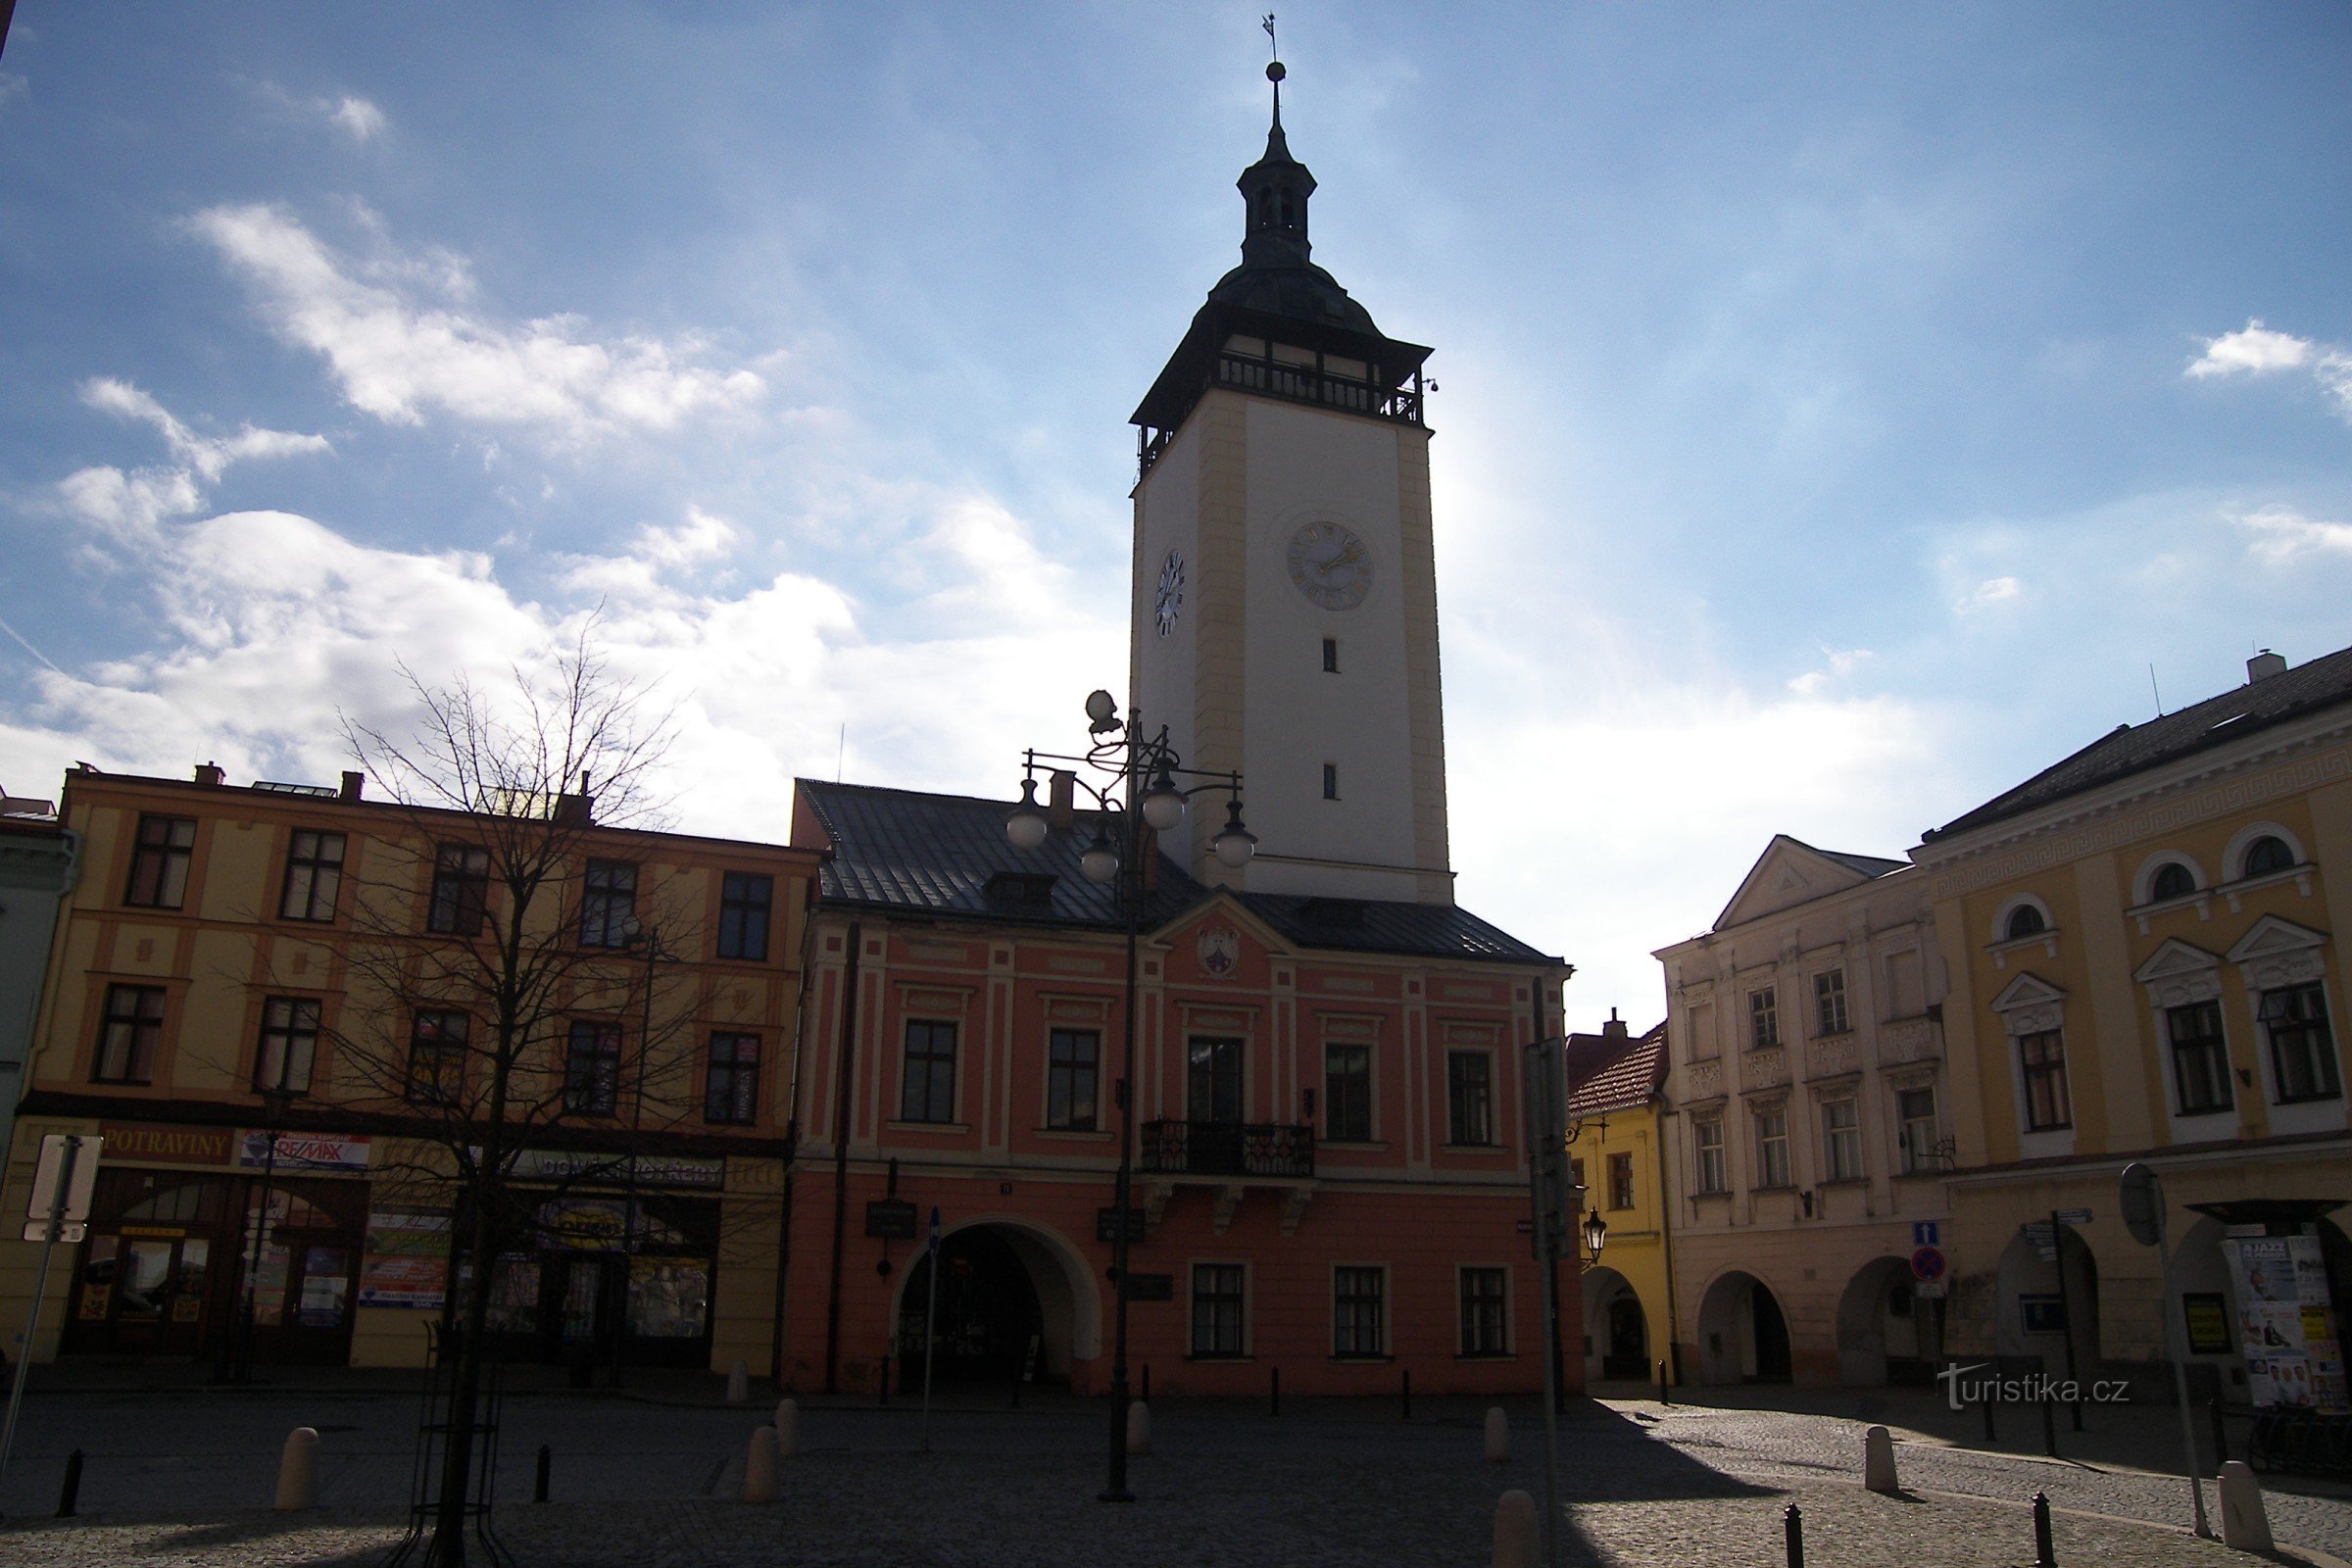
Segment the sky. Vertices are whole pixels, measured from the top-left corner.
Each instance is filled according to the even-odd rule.
[[[0,788],[54,797],[66,766],[328,782],[348,763],[338,714],[394,731],[414,714],[399,663],[431,680],[540,667],[591,618],[615,669],[675,714],[666,785],[687,830],[781,841],[796,774],[1012,798],[1021,749],[1076,750],[1086,691],[1124,679],[1134,407],[1241,240],[1237,174],[1264,146],[1266,42],[1255,4],[662,4],[111,7],[21,0],[0,65]],[[1572,964],[1570,1026],[1663,1014],[1657,948],[1707,929],[1772,835],[1886,856],[2107,731],[2236,685],[2258,647],[2299,662],[2352,643],[2352,12],[2339,4],[1313,4],[1279,8],[1290,146],[1315,172],[1314,254],[1394,336],[1428,345],[1452,848],[1461,904]]]

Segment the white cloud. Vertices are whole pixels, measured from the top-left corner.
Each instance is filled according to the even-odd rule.
[[[164,435],[170,447],[201,479],[216,481],[231,463],[254,458],[273,458],[330,451],[330,443],[321,435],[271,430],[247,424],[234,436],[220,438],[199,437],[149,395],[131,384],[106,376],[85,380],[79,392],[88,406],[152,424]]]
[[[2281,370],[2307,369],[2335,403],[2339,416],[2352,422],[2352,355],[2339,348],[2268,328],[2257,318],[2251,318],[2245,328],[2206,340],[2204,351],[2185,370],[2188,377],[2203,378],[2240,374],[2266,374]]]
[[[203,499],[191,475],[184,468],[147,467],[126,471],[110,466],[95,466],[76,471],[58,483],[61,497],[70,513],[120,542],[132,543],[153,538],[164,520],[196,513]]]
[[[484,425],[534,427],[566,441],[616,430],[666,431],[690,418],[745,408],[764,394],[764,381],[750,369],[721,370],[694,365],[704,345],[638,337],[595,341],[577,317],[558,316],[509,325],[413,298],[416,289],[454,274],[464,278],[463,265],[439,253],[364,264],[338,254],[293,218],[270,206],[216,207],[197,214],[191,224],[246,283],[272,332],[324,358],[349,403],[388,423],[416,424],[431,411]]]
[[[17,95],[25,91],[28,87],[28,77],[0,71],[0,105],[4,105]]]
[[[1866,649],[1838,651],[1824,647],[1822,651],[1826,660],[1825,667],[1805,672],[1788,682],[1788,690],[1801,697],[1818,696],[1833,680],[1844,678],[1875,660],[1877,655]]]
[[[1984,612],[2005,605],[2016,603],[2022,598],[2023,590],[2018,578],[2010,574],[1985,579],[1961,597],[1954,605],[1955,613],[1966,616]]]
[[[2314,553],[2352,556],[2352,523],[2311,518],[2283,505],[2270,505],[2250,513],[2230,514],[2230,520],[2253,535],[2248,548],[2258,559],[2273,564],[2284,564]]]
[[[368,141],[387,128],[388,121],[383,112],[372,102],[356,96],[346,95],[330,103],[320,101],[328,118],[357,140]]]

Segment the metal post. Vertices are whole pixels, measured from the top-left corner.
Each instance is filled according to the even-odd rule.
[[[2042,1390],[2043,1396],[2040,1403],[2046,1456],[2059,1457],[2056,1434],[2053,1405],[2048,1396],[2047,1387]]]
[[[2171,1278],[2171,1259],[2164,1246],[2162,1214],[2157,1219],[2161,1297],[2166,1322],[2168,1348],[2172,1351],[2186,1476],[2191,1494],[2195,1536],[2210,1540],[2213,1535],[2204,1504],[2198,1473],[2197,1450],[2186,1374],[2188,1348],[2185,1324],[2175,1309]],[[2224,1455],[2217,1455],[2217,1474]]]
[[[2230,1460],[2222,1397],[2218,1386],[2215,1394],[2208,1405],[2214,1448],[2214,1467],[2218,1476],[2220,1466]]]
[[[53,1251],[64,1221],[75,1166],[83,1140],[79,1135],[68,1135],[61,1155],[58,1180],[39,1256],[27,1319],[13,1377],[4,1425],[0,1425],[0,1483],[4,1483],[27,1374],[37,1337],[37,1325]]]
[[[1115,1502],[1134,1501],[1128,1483],[1126,1433],[1131,1396],[1128,1376],[1128,1276],[1131,1259],[1130,1213],[1134,1154],[1136,1040],[1138,1017],[1138,953],[1143,868],[1139,862],[1143,840],[1141,814],[1133,798],[1134,737],[1138,714],[1129,714],[1125,759],[1128,771],[1124,850],[1118,870],[1124,928],[1124,984],[1122,1076],[1117,1091],[1120,1113],[1120,1156],[1114,1181],[1115,1223],[1113,1229],[1114,1325],[1106,1487],[1097,1500]]]
[[[1401,1370],[1401,1419],[1407,1421],[1412,1420],[1412,1403],[1410,1371],[1408,1367]]]
[[[1563,1568],[1559,1503],[1557,1494],[1557,1428],[1560,1392],[1559,1367],[1552,1357],[1545,1355],[1544,1420],[1545,1457],[1544,1495],[1545,1516],[1544,1537],[1549,1568]],[[1557,1272],[1553,1267],[1543,1270],[1546,1319],[1555,1321],[1557,1308]]]
[[[1660,1403],[1667,1406],[1671,1401],[1667,1363],[1660,1360],[1657,1364],[1657,1378]]]
[[[1995,1418],[1995,1406],[1999,1381],[1997,1377],[1993,1381],[1993,1391],[1982,1402],[1985,1444],[1991,1445],[1997,1442]],[[1955,1393],[1957,1381],[1955,1377]]]
[[[1784,1515],[1786,1559],[1787,1568],[1803,1568],[1804,1560],[1802,1515],[1799,1505],[1793,1502],[1787,1505]]]
[[[537,1454],[533,1500],[536,1504],[549,1501],[552,1474],[552,1446],[543,1444]]]
[[[2049,1218],[2053,1247],[2057,1256],[2057,1268],[2061,1312],[2065,1327],[2064,1341],[2065,1362],[2072,1397],[2070,1401],[2073,1430],[2079,1433],[2084,1431],[2081,1397],[2081,1388],[2076,1346],[2076,1327],[2071,1297],[2067,1284],[2067,1257],[2064,1242],[2066,1230],[2059,1222],[2058,1210],[2052,1209]]]
[[[70,1518],[76,1516],[78,1492],[84,1468],[85,1456],[83,1450],[76,1448],[70,1453],[66,1466],[56,1517]]]
[[[2049,1503],[2045,1494],[2036,1491],[2033,1498],[2033,1520],[2036,1551],[2035,1568],[2056,1568]]]
[[[1270,1368],[1270,1416],[1278,1418],[1281,1413],[1281,1394],[1279,1365]]]
[[[932,1209],[927,1263],[928,1277],[921,1425],[923,1452],[931,1451],[930,1429],[936,1328],[936,1306],[940,1266],[939,1232],[939,1210],[935,1204]]]
[[[613,1325],[610,1387],[620,1387],[629,1324],[629,1300],[633,1280],[639,1193],[638,1170],[638,1136],[641,1131],[647,1056],[653,1028],[653,1003],[659,937],[652,928],[640,927],[646,957],[640,1041],[636,1054],[630,1122],[631,1137],[624,1173],[624,1215],[618,1322]]]
[[[268,1110],[264,1171],[259,1196],[258,1216],[251,1230],[251,1259],[246,1270],[233,1381],[241,1384],[250,1380],[260,1278],[267,1261],[270,1224],[270,1206],[273,1196],[275,1149],[282,1108],[276,1097],[266,1093],[263,1100]],[[290,1278],[280,1282],[281,1293],[295,1284]],[[281,1299],[281,1316],[285,1306]]]

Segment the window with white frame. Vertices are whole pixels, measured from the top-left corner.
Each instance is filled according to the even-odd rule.
[[[2167,1032],[2172,1055],[2179,1113],[2183,1116],[2226,1112],[2234,1104],[2219,1000],[2204,1000],[2165,1009]]]
[[[2340,1080],[2323,985],[2313,982],[2262,992],[2258,1011],[2269,1041],[2276,1093],[2281,1103],[2341,1098]]]
[[[1696,1159],[1695,1164],[1696,1191],[1702,1194],[1721,1194],[1729,1191],[1724,1136],[1724,1125],[1720,1116],[1693,1120],[1692,1127]]]
[[[1857,1180],[1863,1175],[1857,1101],[1852,1096],[1824,1101],[1821,1105],[1825,1179],[1833,1182]]]
[[[1748,993],[1749,1012],[1749,1049],[1758,1051],[1777,1048],[1781,1042],[1777,1011],[1777,988],[1769,985]]]
[[[1787,1112],[1785,1106],[1753,1111],[1754,1130],[1756,1141],[1756,1186],[1761,1189],[1785,1188],[1792,1185],[1790,1167]]]
[[[1895,1095],[1903,1173],[1917,1174],[1936,1170],[1940,1162],[1940,1144],[1935,1095],[1932,1086],[1899,1090]]]
[[[1814,999],[1816,1005],[1816,1034],[1826,1036],[1847,1033],[1850,1029],[1844,973],[1841,967],[1819,972],[1813,976]]]

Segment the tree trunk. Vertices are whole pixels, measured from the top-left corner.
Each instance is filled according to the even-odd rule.
[[[424,1568],[463,1568],[466,1561],[466,1508],[473,1460],[474,1420],[480,1399],[488,1302],[496,1254],[496,1193],[479,1191],[492,1184],[478,1177],[472,1205],[468,1252],[471,1263],[460,1331],[455,1342],[456,1363],[446,1413],[447,1431],[433,1532]],[[485,1174],[496,1167],[485,1156],[481,1168]]]

